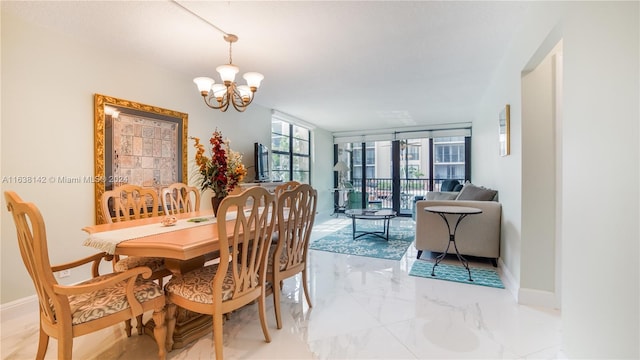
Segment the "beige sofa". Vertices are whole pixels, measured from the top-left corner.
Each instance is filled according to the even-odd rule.
[[[468,215],[461,221],[456,233],[456,242],[458,249],[462,255],[490,258],[495,267],[500,254],[501,203],[494,201],[458,200],[418,200],[416,204],[415,246],[418,251],[418,259],[424,251],[442,253],[446,249],[449,238],[445,222],[439,215],[425,211],[424,208],[430,206],[461,206],[478,208],[482,210],[481,214]],[[453,230],[458,215],[446,215]],[[452,243],[448,253],[456,254]]]

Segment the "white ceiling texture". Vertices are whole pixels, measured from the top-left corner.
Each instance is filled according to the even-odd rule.
[[[207,22],[240,38],[233,46],[233,63],[240,67],[240,73],[257,70],[266,76],[253,102],[286,113],[330,131],[411,127],[470,122],[529,5],[525,2],[443,1],[257,1],[180,1],[171,1],[43,1],[2,1],[2,10],[13,12],[46,26],[81,37],[86,37],[123,51],[139,53],[139,57],[185,74],[185,82],[197,76],[218,77],[215,67],[228,61],[228,45],[221,34]]]

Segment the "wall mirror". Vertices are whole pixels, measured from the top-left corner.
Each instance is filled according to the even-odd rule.
[[[95,94],[94,99],[94,170],[96,224],[107,222],[100,210],[100,199],[104,192],[122,184],[132,184],[156,189],[160,200],[161,189],[172,183],[179,182],[187,183],[187,133],[188,114],[103,95]]]

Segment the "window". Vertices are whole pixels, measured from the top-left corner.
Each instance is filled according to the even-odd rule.
[[[278,179],[284,181],[289,181],[294,180],[303,183],[310,183],[310,130],[306,128],[281,120],[273,118],[272,121],[272,167],[271,169],[272,179]]]
[[[465,179],[465,141],[464,137],[441,137],[437,138],[434,138],[434,150],[435,154],[434,159],[434,170],[436,179]]]

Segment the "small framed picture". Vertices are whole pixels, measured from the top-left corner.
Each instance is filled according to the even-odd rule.
[[[499,115],[499,150],[501,156],[506,156],[510,154],[510,106],[508,103],[501,111]]]

